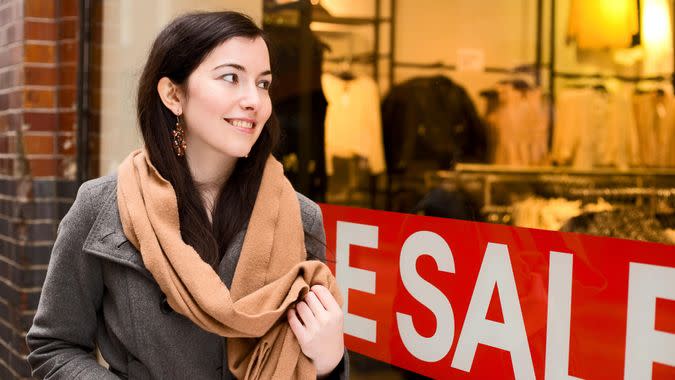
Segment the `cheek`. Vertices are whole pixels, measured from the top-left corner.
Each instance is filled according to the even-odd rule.
[[[272,111],[272,103],[270,98],[268,94],[261,104],[261,111],[260,113],[265,122],[270,118]]]
[[[207,81],[200,81],[194,84],[190,89],[190,94],[187,104],[194,109],[199,109],[203,111],[218,110],[222,107],[222,99],[227,97],[220,88],[214,83],[210,83]]]

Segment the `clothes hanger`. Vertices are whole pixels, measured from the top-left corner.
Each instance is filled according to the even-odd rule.
[[[350,81],[356,78],[355,74],[353,73],[351,69],[352,63],[352,57],[351,53],[350,53],[341,64],[341,69],[337,72],[333,75],[335,75],[339,78],[346,81]]]

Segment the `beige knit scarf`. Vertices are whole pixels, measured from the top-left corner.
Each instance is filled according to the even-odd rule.
[[[285,318],[285,311],[305,294],[311,285],[320,284],[327,287],[341,305],[342,300],[335,280],[327,266],[317,261],[306,261],[303,227],[298,199],[291,185],[284,176],[281,164],[270,156],[265,167],[262,180],[245,238],[231,288],[227,288],[218,275],[181,237],[176,195],[171,184],[160,176],[144,151],[138,150],[131,153],[119,167],[117,195],[121,219],[125,235],[140,252],[145,265],[166,295],[169,305],[177,312],[188,318],[204,330],[229,338],[227,346],[230,371],[238,378],[251,379],[310,379],[316,376],[315,367],[303,353]]]

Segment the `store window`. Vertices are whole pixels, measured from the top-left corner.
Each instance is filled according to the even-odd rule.
[[[411,378],[459,376],[458,367],[472,376],[528,377],[528,367],[518,368],[518,359],[492,357],[504,370],[471,369],[456,352],[459,329],[454,334],[453,350],[442,358],[402,343],[401,320],[392,322],[372,310],[372,306],[408,309],[403,300],[412,292],[405,283],[403,260],[380,265],[391,250],[403,256],[403,238],[387,235],[389,230],[405,231],[418,221],[422,225],[444,222],[365,212],[379,210],[423,216],[658,243],[671,247],[675,242],[675,105],[673,95],[673,52],[672,1],[441,1],[375,0],[265,1],[263,24],[276,44],[278,83],[275,102],[287,138],[279,156],[296,188],[328,206],[323,208],[330,245],[337,259],[357,262],[337,265],[349,283],[351,317],[347,343],[353,350],[353,378]],[[419,344],[437,347],[441,313],[417,299],[418,322]],[[360,238],[339,238],[349,219],[374,221],[348,231]],[[514,233],[537,249],[546,245],[543,236]],[[622,241],[598,245],[621,251],[629,249]],[[544,375],[543,355],[531,371]],[[477,225],[466,235],[472,239],[485,232]],[[569,242],[573,234],[544,235]],[[399,333],[376,333],[381,327],[399,329]],[[567,260],[551,253],[549,265]],[[530,341],[532,355],[546,351]],[[535,324],[527,315],[528,337]],[[360,209],[337,209],[330,206],[352,206]],[[340,241],[353,245],[340,251]],[[379,303],[384,296],[398,301]],[[450,229],[468,225],[447,223]],[[528,275],[539,276],[530,265]]]

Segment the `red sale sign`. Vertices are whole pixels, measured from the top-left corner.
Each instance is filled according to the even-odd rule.
[[[419,216],[328,205],[321,205],[327,238],[327,255],[344,296],[345,342],[349,350],[434,378],[483,379],[675,379],[675,246]]]

